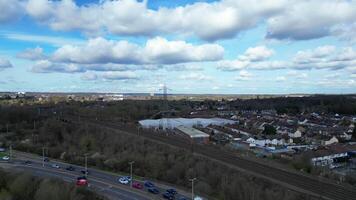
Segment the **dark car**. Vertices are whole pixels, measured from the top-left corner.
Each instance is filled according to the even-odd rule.
[[[153,183],[149,181],[145,181],[144,184],[145,187],[149,188],[154,187],[154,184]]]
[[[166,193],[162,194],[163,198],[171,200],[174,200],[174,195],[168,192],[164,192]]]
[[[31,165],[32,163],[32,162],[28,160],[23,163],[26,165]]]
[[[72,166],[68,166],[66,169],[66,170],[71,171],[75,171],[75,168]]]
[[[86,179],[88,179],[84,176],[79,176],[81,177],[77,177],[77,180]]]
[[[89,173],[89,171],[88,170],[84,171],[86,170],[81,170],[81,173],[85,175],[88,175]]]
[[[49,162],[50,161],[49,158],[44,158],[44,162]]]
[[[177,191],[175,189],[171,188],[172,189],[167,189],[166,192],[172,194],[172,195],[176,195],[177,193]]]
[[[154,187],[152,187],[148,189],[148,191],[154,194],[159,194],[160,193],[158,189]]]

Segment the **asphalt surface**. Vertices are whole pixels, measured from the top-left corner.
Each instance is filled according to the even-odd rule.
[[[162,199],[162,194],[171,187],[160,184],[155,184],[160,193],[156,195],[147,192],[147,188],[140,189],[132,188],[128,185],[119,184],[118,179],[120,176],[106,172],[90,168],[88,168],[89,173],[87,177],[88,181],[88,188],[112,200],[139,200]],[[19,152],[16,152],[16,158],[9,162],[0,162],[0,166],[13,170],[28,172],[36,176],[58,178],[71,183],[75,184],[77,177],[82,176],[81,170],[85,170],[85,167],[64,163],[60,161],[50,160],[49,162],[45,162],[43,167],[42,158],[36,155]],[[186,192],[177,190],[178,192],[177,197],[186,197],[186,199],[191,199],[181,194],[186,193]],[[65,170],[69,166],[73,166],[76,170],[74,171]],[[52,164],[56,164],[61,167],[58,169],[51,166]],[[134,182],[140,182],[143,186],[143,182],[135,179]],[[25,161],[31,161],[31,164],[26,164]]]

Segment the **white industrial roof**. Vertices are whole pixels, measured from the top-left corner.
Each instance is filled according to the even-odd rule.
[[[179,127],[175,127],[179,130],[188,135],[192,138],[205,137],[209,137],[209,135],[201,131],[194,128],[182,126],[177,126]]]

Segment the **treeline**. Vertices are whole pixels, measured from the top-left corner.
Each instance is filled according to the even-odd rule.
[[[66,183],[62,181],[49,179],[43,179],[36,177],[30,175],[25,173],[17,173],[0,170],[0,199],[3,200],[104,200],[106,199],[84,188],[78,188],[71,184]]]
[[[274,98],[262,99],[239,100],[231,102],[231,106],[236,109],[257,110],[271,109],[275,109],[279,113],[297,114],[303,112],[315,112],[334,113],[352,115],[356,114],[356,96],[352,95],[315,95],[317,96],[305,97]]]
[[[189,178],[198,177],[198,181],[195,188],[198,193],[219,199],[230,200],[244,200],[246,199],[257,200],[261,199],[266,200],[283,199],[288,200],[301,199],[305,199],[306,196],[289,191],[284,188],[263,179],[258,178],[239,172],[224,165],[201,157],[195,156],[188,150],[179,149],[147,140],[138,136],[114,133],[112,131],[93,126],[88,125],[84,123],[80,125],[67,123],[53,119],[48,119],[33,134],[38,135],[38,140],[35,142],[20,142],[32,137],[24,132],[22,138],[13,142],[16,149],[41,154],[41,148],[44,146],[48,147],[50,157],[63,159],[69,162],[80,164],[84,163],[84,154],[89,153],[89,157],[88,161],[90,166],[94,166],[98,168],[115,172],[129,172],[129,161],[135,161],[133,172],[136,175],[173,184],[182,186],[188,189],[190,188]]]

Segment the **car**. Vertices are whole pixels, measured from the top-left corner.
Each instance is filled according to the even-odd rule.
[[[127,177],[121,177],[118,179],[119,183],[124,184],[126,185],[130,183],[130,181],[131,180],[127,179]]]
[[[7,161],[11,159],[10,158],[9,156],[3,156],[2,159],[3,160]]]
[[[174,195],[168,192],[166,192],[162,194],[163,198],[165,199],[174,200]]]
[[[88,183],[87,179],[85,178],[87,177],[78,177],[76,181],[76,185],[79,186],[86,186]]]
[[[72,166],[68,166],[66,169],[66,170],[71,171],[75,171],[75,168]]]
[[[166,192],[172,194],[172,195],[176,195],[177,193],[177,191],[175,189],[171,188],[172,189],[167,189]]]
[[[52,164],[51,167],[54,168],[59,169],[61,167],[57,164]]]
[[[148,188],[156,186],[152,183],[153,182],[148,181],[144,181],[144,186]]]
[[[155,194],[159,194],[160,192],[157,188],[153,187],[149,187],[151,188],[148,188],[148,192]]]
[[[89,171],[88,170],[84,171],[86,170],[81,170],[81,173],[85,175],[89,175]]]
[[[79,176],[81,177],[77,177],[77,180],[84,179],[88,179],[84,176]]]
[[[44,162],[49,162],[50,161],[49,158],[44,158],[44,160],[43,158]]]
[[[27,160],[23,163],[26,165],[31,165],[33,163],[31,161]]]
[[[141,183],[137,182],[133,182],[132,185],[132,187],[138,189],[142,189],[143,187],[143,185]]]

